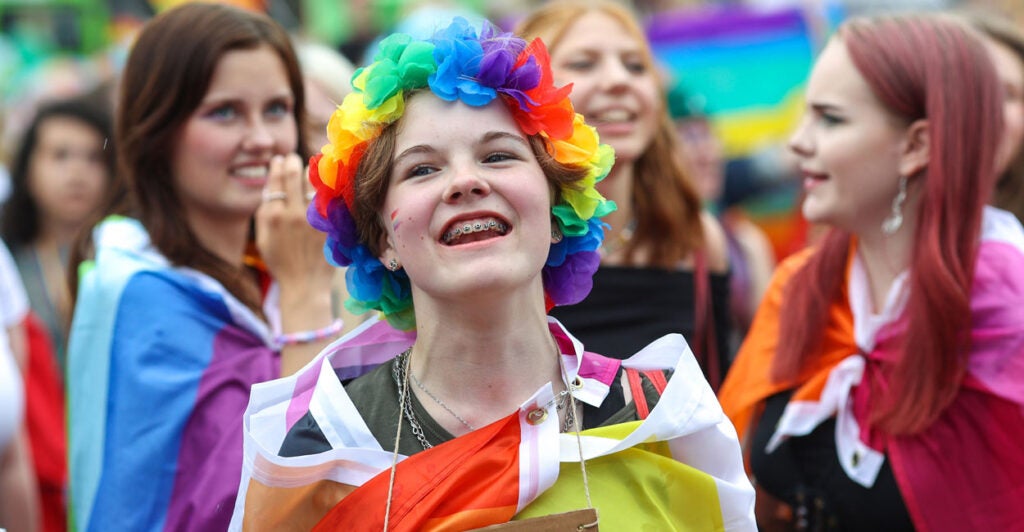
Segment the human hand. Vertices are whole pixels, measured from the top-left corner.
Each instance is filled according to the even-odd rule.
[[[328,292],[334,269],[322,255],[326,235],[310,227],[305,214],[313,191],[306,181],[301,160],[297,153],[284,156],[275,156],[270,163],[268,182],[264,191],[264,200],[256,212],[256,243],[262,258],[281,289],[282,308],[293,301],[310,303],[310,298]],[[323,319],[330,319],[329,313]]]
[[[256,244],[263,259],[279,288],[280,329],[282,333],[295,333],[322,329],[333,321],[331,305],[331,284],[335,269],[323,256],[323,247],[326,236],[309,225],[306,219],[306,212],[312,191],[306,181],[301,158],[295,154],[275,156],[270,163],[268,182],[264,191],[264,200],[256,212]],[[281,376],[290,375],[308,363],[333,337],[312,342],[283,346],[281,353]]]

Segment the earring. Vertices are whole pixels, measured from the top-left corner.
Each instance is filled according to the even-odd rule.
[[[388,260],[387,269],[393,272],[397,271],[400,267],[400,266],[399,262],[394,258],[392,258]]]
[[[563,240],[564,236],[560,229],[556,225],[551,228],[551,243],[556,244]]]
[[[906,176],[900,176],[898,184],[899,188],[897,194],[893,200],[892,205],[892,211],[888,217],[882,223],[881,228],[884,234],[889,235],[893,235],[901,228],[903,221],[902,207],[906,199],[906,192],[908,180]]]

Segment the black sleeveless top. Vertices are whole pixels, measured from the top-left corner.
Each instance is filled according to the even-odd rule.
[[[669,333],[681,333],[701,360],[701,354],[696,343],[695,285],[694,272],[690,271],[616,266],[600,266],[593,278],[593,289],[583,301],[574,305],[556,307],[549,313],[557,319],[577,338],[582,342],[586,350],[621,359],[628,358],[653,341]],[[728,343],[730,325],[729,308],[729,274],[710,273],[710,298],[713,310],[720,374],[723,379],[731,359]]]
[[[835,441],[835,417],[825,421],[806,436],[788,438],[770,454],[763,452],[793,392],[782,392],[767,399],[763,413],[754,430],[751,443],[750,466],[759,486],[771,495],[789,504],[794,510],[794,530],[846,531],[910,531],[914,529],[888,460],[884,462],[872,487],[866,488],[849,478],[839,462]],[[803,519],[803,528],[796,524]]]

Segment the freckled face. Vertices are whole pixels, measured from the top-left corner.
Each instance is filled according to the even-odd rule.
[[[503,103],[497,101],[483,107],[471,107],[460,102],[446,102],[429,93],[419,93],[410,98],[398,129],[393,170],[381,215],[389,230],[381,262],[397,257],[412,281],[415,298],[479,298],[483,293],[528,287],[542,293],[540,273],[550,248],[551,204],[549,184],[530,146]]]

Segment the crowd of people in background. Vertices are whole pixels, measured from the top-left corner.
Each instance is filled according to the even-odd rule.
[[[850,13],[818,41],[803,90],[801,114],[773,153],[782,162],[766,180],[798,191],[787,208],[804,230],[782,243],[745,203],[757,200],[749,175],[737,177],[706,99],[665,67],[645,29],[664,6],[651,2],[567,0],[491,11],[414,6],[382,33],[355,27],[346,42],[323,42],[255,10],[224,3],[189,2],[153,14],[130,41],[116,75],[87,86],[35,96],[2,136],[0,221],[0,527],[13,531],[300,529],[417,530],[429,525],[468,529],[526,519],[564,519],[564,525],[700,530],[1010,530],[1024,522],[1024,328],[1024,85],[1024,25],[999,9],[966,8]]]

